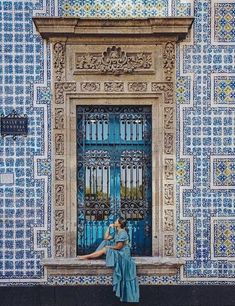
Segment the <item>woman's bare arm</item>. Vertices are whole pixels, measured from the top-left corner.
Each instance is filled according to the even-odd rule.
[[[107,229],[104,235],[104,239],[107,240],[111,240],[113,238],[109,233],[110,226],[111,227],[115,226],[112,224],[110,224]]]

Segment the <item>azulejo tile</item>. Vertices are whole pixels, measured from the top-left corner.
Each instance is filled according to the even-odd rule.
[[[214,36],[215,41],[220,42],[235,42],[235,3],[231,3],[224,1],[224,3],[216,3],[214,4],[215,6],[214,10],[215,14],[214,19],[215,17],[215,27],[214,32],[215,38]]]
[[[223,257],[227,258],[231,257],[235,257],[235,224],[234,220],[228,220],[217,220],[214,225],[214,256],[217,257]]]
[[[215,104],[226,104],[230,105],[235,104],[235,77],[225,76],[227,77],[216,76],[214,82],[214,89],[215,87],[214,94],[214,98]]]
[[[235,186],[235,163],[233,158],[216,158],[218,159],[214,159],[213,166],[213,177],[214,185],[217,186]]]

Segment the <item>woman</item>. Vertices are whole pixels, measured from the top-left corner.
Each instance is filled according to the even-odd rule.
[[[79,259],[94,259],[106,254],[106,265],[109,267],[114,267],[113,278],[113,289],[116,293],[116,296],[120,298],[120,301],[125,302],[139,302],[139,289],[138,280],[136,274],[136,266],[134,261],[131,257],[128,235],[126,229],[126,222],[123,217],[119,217],[114,224],[110,224],[104,235],[104,240],[99,246],[96,251],[88,255],[78,256]],[[110,228],[116,228],[115,232],[114,237],[110,234]]]

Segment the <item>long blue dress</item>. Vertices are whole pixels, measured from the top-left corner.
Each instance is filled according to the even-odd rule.
[[[123,229],[120,231],[115,233],[113,240],[103,240],[96,250],[99,250],[108,245],[116,245],[117,242],[124,242],[124,246],[119,250],[115,250],[107,247],[106,256],[106,266],[114,268],[113,275],[113,291],[115,291],[117,297],[119,297],[121,302],[139,302],[139,286],[137,277],[136,272],[136,266],[135,262],[131,257],[130,247],[129,242],[127,231]]]

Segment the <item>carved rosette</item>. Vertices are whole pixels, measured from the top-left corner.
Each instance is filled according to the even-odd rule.
[[[131,92],[146,92],[147,90],[147,82],[129,82],[128,85],[128,90]]]
[[[124,83],[122,82],[104,82],[104,91],[107,92],[123,92],[124,90]]]
[[[165,46],[165,48],[163,54],[163,68],[165,73],[165,77],[166,81],[170,81],[172,80],[172,76],[174,72],[175,62],[175,47],[173,43],[171,42],[167,42]]]
[[[164,201],[163,220],[164,218],[163,225],[164,246],[163,253],[164,256],[174,256],[175,232],[175,190],[174,186],[175,182],[175,109],[173,92],[173,82],[151,82],[151,88],[152,92],[164,94],[163,117],[164,135],[163,162],[164,184],[163,197]],[[166,80],[169,81],[171,80],[174,69],[174,63],[170,62],[175,60],[174,55],[174,45],[170,43],[167,43],[164,53],[164,71],[166,76]]]
[[[53,61],[55,77],[56,81],[60,81],[63,80],[64,76],[65,64],[65,44],[62,42],[56,42],[53,47],[54,54]]]
[[[100,83],[96,82],[82,82],[81,85],[81,91],[84,92],[96,92],[100,91]]]

